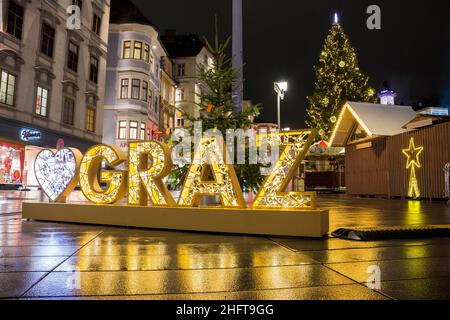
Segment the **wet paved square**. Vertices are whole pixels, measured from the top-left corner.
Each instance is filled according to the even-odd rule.
[[[373,299],[450,299],[450,238],[397,240],[370,242],[354,242],[331,238],[319,240],[278,237],[262,237],[116,228],[109,227],[22,221],[20,212],[23,199],[40,199],[37,193],[0,192],[0,298],[41,299]],[[450,207],[444,202],[417,202],[413,201],[351,198],[344,195],[325,195],[319,197],[319,205],[330,209],[331,230],[342,227],[450,224]],[[368,271],[375,266],[380,269],[381,283],[377,290],[367,288]]]

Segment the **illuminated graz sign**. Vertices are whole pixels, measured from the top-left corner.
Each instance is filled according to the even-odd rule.
[[[316,130],[301,130],[296,132],[276,133],[269,135],[280,147],[279,158],[272,166],[253,203],[247,206],[233,166],[225,161],[228,155],[222,139],[215,137],[202,137],[198,146],[194,152],[194,159],[199,159],[190,165],[178,200],[175,200],[163,181],[172,171],[172,155],[168,145],[157,141],[138,141],[128,143],[128,156],[117,146],[98,145],[91,148],[83,156],[78,149],[66,148],[58,151],[44,150],[38,155],[35,164],[35,175],[42,189],[52,202],[63,202],[78,184],[86,199],[95,204],[116,204],[126,197],[128,206],[195,207],[200,206],[200,199],[204,196],[220,196],[221,208],[254,209],[274,209],[315,210],[315,193],[301,192],[287,192],[286,190],[299,165],[306,155],[316,135]]]

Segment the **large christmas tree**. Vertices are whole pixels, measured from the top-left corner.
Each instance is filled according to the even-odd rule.
[[[309,105],[307,111],[309,118],[306,123],[311,127],[319,129],[319,134],[323,140],[328,140],[335,124],[341,108],[346,101],[365,102],[376,102],[375,90],[368,85],[369,77],[362,73],[358,65],[357,55],[355,50],[352,46],[348,37],[339,23],[334,23],[325,41],[325,43],[320,55],[319,64],[315,66],[316,81],[314,94],[308,97]]]

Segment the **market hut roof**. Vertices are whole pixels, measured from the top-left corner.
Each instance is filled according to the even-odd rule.
[[[354,131],[359,125],[365,132],[368,138],[373,138],[383,136],[392,136],[406,132],[405,125],[416,117],[416,113],[411,106],[399,106],[375,104],[351,102],[347,102],[343,108],[333,131],[329,144],[334,147],[343,147],[347,145]]]

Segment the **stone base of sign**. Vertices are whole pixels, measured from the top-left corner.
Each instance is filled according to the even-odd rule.
[[[103,205],[83,204],[41,203],[25,202],[23,206],[23,218],[32,220],[58,222],[130,227],[186,231],[191,231],[278,236],[310,237],[319,238],[329,233],[329,210],[296,211],[292,210],[264,210],[242,209],[214,208],[146,207],[119,205]]]

